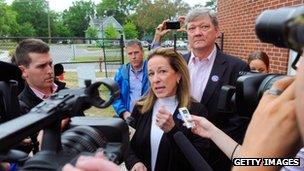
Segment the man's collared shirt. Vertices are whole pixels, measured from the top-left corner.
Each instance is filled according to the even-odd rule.
[[[32,91],[33,91],[36,96],[43,100],[47,99],[50,95],[47,95],[36,89],[32,87],[30,87]],[[55,93],[58,88],[58,86],[54,83],[53,82],[52,89],[52,94]]]
[[[130,74],[129,78],[130,84],[130,111],[128,112],[132,112],[134,106],[136,102],[136,101],[140,99],[142,90],[143,70],[143,63],[141,69],[137,70],[134,69],[131,64],[130,70]]]
[[[193,98],[199,102],[200,102],[207,84],[209,78],[215,59],[217,51],[215,45],[214,48],[212,52],[210,53],[208,57],[200,60],[199,58],[194,56],[193,52],[191,52],[191,57],[190,57],[188,65],[190,77],[191,87],[191,94]]]

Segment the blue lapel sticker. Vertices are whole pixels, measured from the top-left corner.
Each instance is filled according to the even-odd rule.
[[[213,75],[211,78],[211,79],[213,82],[217,82],[219,79],[220,78],[216,75]]]

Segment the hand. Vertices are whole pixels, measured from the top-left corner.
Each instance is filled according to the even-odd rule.
[[[170,29],[166,29],[166,27],[165,23],[170,20],[168,18],[166,21],[165,19],[162,23],[158,25],[155,32],[154,41],[155,42],[161,43],[161,40],[164,35],[168,32],[170,31]]]
[[[70,121],[71,121],[69,117],[64,119],[61,121],[61,130],[62,132],[66,130],[68,128]]]
[[[239,156],[251,158],[255,157],[260,158],[267,157],[272,158],[276,158],[293,157],[299,149],[300,136],[296,120],[295,111],[295,86],[293,82],[294,78],[287,77],[275,82],[272,86],[280,90],[285,90],[281,95],[275,95],[265,92],[256,110],[253,115],[252,119],[247,130],[244,141]],[[241,167],[239,168],[235,168],[235,170],[247,170],[249,168]],[[265,168],[270,170],[275,169],[273,166]],[[259,167],[254,167],[258,170],[262,169]]]
[[[185,18],[185,16],[180,16],[179,15],[178,20],[180,23],[180,29],[176,30],[179,32],[186,32]]]
[[[304,98],[304,62],[304,58],[302,57],[299,62],[301,64],[298,66],[297,73],[295,82],[296,86],[296,91],[295,89],[296,95],[296,111],[298,124],[302,135],[302,142],[304,142],[304,105],[303,106]]]
[[[166,133],[167,133],[175,126],[175,122],[174,122],[172,114],[169,112],[162,106],[159,110],[156,116],[156,125],[157,125]]]
[[[114,163],[106,159],[99,153],[97,153],[95,157],[91,156],[80,156],[77,161],[76,163],[76,167],[75,167],[70,164],[66,164],[63,168],[62,170],[65,171],[119,171],[120,169],[120,167]]]
[[[147,169],[143,163],[142,162],[138,162],[132,167],[131,171],[147,171]]]
[[[215,128],[215,126],[209,121],[204,117],[194,116],[196,115],[191,115],[192,119],[188,121],[192,122],[192,120],[195,124],[195,125],[192,129],[192,131],[193,133],[205,138],[209,138],[210,139],[212,135],[212,130],[216,129]]]
[[[126,120],[130,115],[131,117],[131,113],[129,111],[125,111],[123,114],[123,119]]]
[[[1,170],[5,171],[9,171],[10,169],[10,164],[6,162],[1,162],[0,165],[0,170],[3,171]]]

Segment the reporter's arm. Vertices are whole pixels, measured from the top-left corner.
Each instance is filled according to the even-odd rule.
[[[208,138],[212,140],[226,155],[228,158],[232,159],[239,156],[239,150],[241,146],[236,146],[239,144],[236,142],[230,137],[221,130],[214,125],[204,117],[194,116],[196,115],[190,115],[192,116],[192,120],[194,121],[196,126],[192,129],[192,132],[204,138]]]

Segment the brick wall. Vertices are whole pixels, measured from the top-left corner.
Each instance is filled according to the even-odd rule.
[[[266,52],[270,58],[270,72],[275,73],[281,73],[286,74],[288,65],[289,50],[282,48],[278,48],[270,44],[262,43],[260,42],[255,34],[255,21],[257,16],[263,11],[267,9],[274,9],[285,6],[292,6],[302,4],[304,4],[304,0],[218,0],[218,15],[221,32],[224,32],[224,51],[225,53],[241,57],[242,59],[246,60],[250,52],[254,51],[259,50]]]

